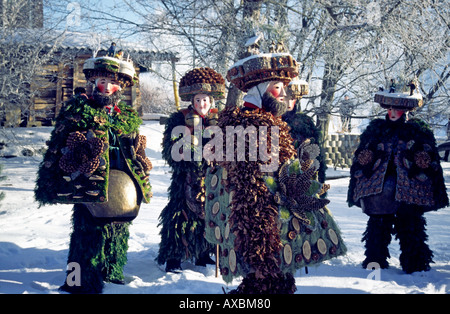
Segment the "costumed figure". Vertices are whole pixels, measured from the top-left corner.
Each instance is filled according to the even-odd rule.
[[[301,111],[300,101],[303,96],[308,94],[309,90],[308,82],[295,78],[287,85],[287,97],[288,105],[286,113],[282,115],[283,120],[291,127],[290,133],[294,141],[294,146],[297,150],[301,143],[308,139],[313,143],[319,145],[321,136],[321,132],[317,127],[311,117]],[[322,151],[316,159],[319,161],[318,178],[319,182],[325,182],[326,176],[326,171],[327,167],[323,155]]]
[[[47,144],[48,148],[39,169],[34,198],[42,205],[62,203],[67,204],[74,204],[72,221],[73,227],[69,249],[68,264],[77,263],[80,268],[80,277],[73,282],[68,279],[61,289],[73,293],[101,293],[105,282],[124,283],[123,268],[127,260],[129,229],[131,222],[138,214],[141,202],[149,203],[151,196],[151,187],[149,181],[149,173],[152,167],[150,160],[145,156],[146,137],[139,134],[139,127],[142,122],[136,111],[120,100],[122,89],[135,83],[137,79],[133,63],[123,61],[110,57],[95,57],[86,60],[83,70],[87,80],[95,85],[93,95],[89,98],[83,93],[75,96],[67,102],[56,119],[56,125]]]
[[[214,106],[214,100],[223,99],[225,94],[225,81],[223,77],[211,68],[196,68],[186,73],[180,82],[179,92],[181,100],[191,102],[188,108],[173,113],[168,119],[163,136],[162,151],[163,159],[168,163],[172,170],[171,184],[169,188],[169,202],[160,214],[161,236],[160,248],[157,258],[158,264],[162,265],[166,263],[166,271],[174,271],[181,270],[181,262],[185,260],[195,260],[196,265],[204,266],[214,263],[209,256],[213,251],[213,246],[204,239],[205,225],[205,216],[204,203],[205,199],[204,180],[205,173],[208,162],[202,158],[202,148],[209,140],[202,135],[206,127],[216,125],[218,111]],[[177,159],[175,155],[182,156]]]
[[[429,270],[433,255],[427,244],[426,221],[423,215],[425,212],[439,209],[448,206],[449,202],[444,182],[443,174],[433,132],[426,123],[418,119],[407,119],[407,113],[422,105],[422,97],[416,89],[416,93],[390,92],[378,91],[373,99],[388,111],[385,119],[374,119],[360,136],[360,145],[355,152],[353,164],[350,171],[351,175],[347,201],[350,206],[357,205],[370,217],[362,239],[365,244],[365,259],[362,264],[365,269],[370,263],[377,263],[382,268],[388,268],[387,258],[390,258],[388,246],[394,233],[399,240],[401,252],[400,263],[406,273]],[[401,91],[398,83],[396,89]]]
[[[342,125],[342,131],[345,132],[350,132],[352,131],[352,127],[351,120],[355,110],[355,106],[353,102],[349,97],[350,96],[346,95],[344,97],[344,101],[340,104],[339,109],[340,116]]]
[[[316,264],[344,253],[346,249],[337,226],[326,207],[329,201],[318,197],[329,187],[313,179],[318,168],[319,147],[307,140],[300,144],[298,151],[294,148],[288,125],[280,118],[287,108],[285,88],[292,78],[298,76],[298,64],[289,53],[264,53],[250,56],[239,61],[228,70],[227,79],[246,94],[242,108],[236,105],[227,107],[220,113],[218,125],[226,136],[223,141],[225,156],[216,166],[208,168],[205,184],[206,188],[206,239],[217,246],[220,271],[224,280],[229,283],[236,277],[243,276],[241,284],[231,292],[247,294],[294,293],[296,289],[294,274],[297,269]],[[235,131],[236,135],[228,133]]]

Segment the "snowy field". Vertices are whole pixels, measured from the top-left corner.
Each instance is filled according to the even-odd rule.
[[[7,180],[0,182],[0,190],[7,194],[0,204],[0,293],[35,293],[40,294],[59,293],[58,288],[65,280],[65,271],[71,228],[71,205],[57,205],[38,208],[33,196],[36,172],[42,155],[23,157],[19,152],[26,148],[36,151],[44,147],[52,128],[48,127],[35,128],[9,129],[0,130],[0,135],[9,144],[0,153],[4,155],[18,154],[22,157],[8,158],[0,158],[0,162],[5,166],[2,175],[7,175]],[[378,271],[365,270],[361,266],[364,248],[360,240],[368,218],[357,207],[349,208],[345,202],[349,178],[329,180],[331,187],[328,195],[331,202],[329,207],[340,227],[348,249],[347,255],[308,269],[308,274],[303,270],[296,272],[297,294],[310,293],[326,294],[333,293],[355,294],[368,293],[397,293],[401,294],[420,293],[450,293],[450,208],[426,214],[429,244],[434,253],[434,262],[431,271],[411,274],[404,274],[399,264],[399,243],[394,239],[390,246],[390,269]],[[215,268],[212,264],[206,268],[196,266],[188,262],[182,264],[183,271],[177,274],[164,272],[164,268],[155,262],[159,246],[158,216],[167,202],[167,190],[170,179],[169,169],[161,158],[161,142],[163,127],[153,121],[146,121],[140,130],[148,139],[146,152],[154,166],[150,178],[153,189],[153,197],[150,204],[142,204],[139,215],[130,227],[128,262],[125,268],[126,285],[105,284],[104,294],[130,293],[169,294],[220,294],[236,287],[241,281],[236,280],[228,286],[221,278],[215,278]],[[450,185],[450,163],[443,163],[448,188]],[[336,171],[330,169],[327,176],[335,175]],[[348,168],[337,172],[348,174]]]

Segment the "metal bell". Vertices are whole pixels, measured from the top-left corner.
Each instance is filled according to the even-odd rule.
[[[135,183],[131,177],[126,172],[114,169],[111,169],[109,174],[108,191],[108,201],[101,203],[98,202],[94,203],[84,203],[94,217],[101,218],[109,218],[115,220],[126,221],[130,221],[137,217],[142,200],[142,196]]]
[[[185,122],[187,126],[194,127],[200,124],[201,123],[201,119],[200,115],[197,114],[191,111],[192,112],[187,113],[185,117]]]

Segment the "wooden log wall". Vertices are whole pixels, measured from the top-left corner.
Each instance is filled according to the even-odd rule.
[[[31,106],[27,121],[27,126],[48,126],[53,124],[54,119],[59,113],[64,103],[72,97],[74,89],[78,87],[85,87],[89,96],[92,91],[92,84],[87,84],[83,71],[83,65],[86,59],[90,58],[92,54],[84,53],[79,54],[71,53],[72,57],[66,58],[54,58],[60,60],[56,63],[49,63],[44,66],[42,70],[36,73],[35,79],[30,87],[33,95],[31,99]],[[123,93],[124,97],[123,100],[135,109],[142,115],[142,108],[140,98],[139,83],[134,86],[126,88]],[[139,68],[136,67],[137,74],[139,75]]]

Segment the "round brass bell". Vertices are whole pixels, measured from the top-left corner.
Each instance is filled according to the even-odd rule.
[[[187,126],[194,127],[200,124],[201,122],[201,116],[193,112],[189,112],[185,117],[185,122]]]
[[[137,217],[142,199],[141,193],[138,190],[135,183],[129,175],[123,171],[111,169],[109,174],[108,191],[108,201],[101,203],[84,203],[93,216],[99,218],[107,218],[120,221],[130,221]]]
[[[193,135],[191,135],[191,142],[193,146],[198,146],[199,144],[199,138],[198,140],[197,136]]]

